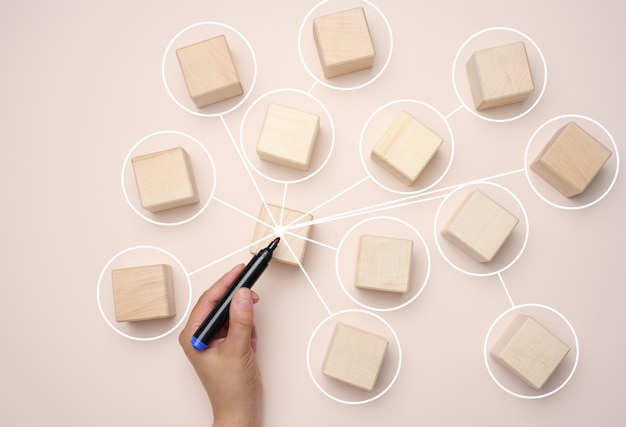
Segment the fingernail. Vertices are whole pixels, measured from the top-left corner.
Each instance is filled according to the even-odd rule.
[[[237,296],[237,307],[246,309],[252,307],[253,302],[252,299],[252,295],[250,290],[246,288],[242,288],[238,291]]]

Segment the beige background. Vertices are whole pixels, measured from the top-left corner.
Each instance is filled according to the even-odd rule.
[[[176,341],[191,292],[192,301],[224,271],[250,258],[247,252],[262,199],[305,212],[325,204],[313,214],[318,220],[391,200],[391,208],[322,222],[313,227],[307,251],[302,269],[275,263],[256,286],[263,299],[255,311],[260,339],[258,357],[265,383],[265,426],[365,425],[458,425],[487,426],[618,425],[624,421],[624,340],[624,182],[622,173],[604,200],[580,211],[559,209],[539,199],[523,172],[527,146],[533,135],[548,119],[567,114],[585,115],[603,125],[624,153],[623,99],[625,94],[624,7],[620,1],[507,1],[375,2],[390,24],[394,44],[388,66],[376,81],[358,90],[340,91],[316,83],[300,61],[297,36],[303,21],[302,54],[312,73],[319,73],[307,17],[316,1],[237,1],[153,2],[4,1],[0,6],[1,112],[2,269],[4,280],[0,309],[3,343],[1,424],[13,426],[53,425],[126,426],[206,425],[211,417],[208,401]],[[454,156],[449,169],[426,202],[394,207],[403,195],[385,190],[368,177],[358,155],[362,128],[375,110],[399,99],[418,100],[447,118],[454,138]],[[532,38],[544,55],[548,71],[546,91],[535,108],[519,120],[503,123],[485,121],[462,108],[453,88],[452,64],[461,46],[474,34],[491,27],[510,27]],[[267,92],[288,88],[299,90],[299,102],[311,102],[307,90],[324,106],[335,127],[335,145],[327,163],[311,179],[286,185],[248,174],[238,150],[242,122],[249,108]],[[527,227],[517,228],[511,257],[528,229],[528,242],[518,261],[499,275],[469,276],[450,266],[438,250],[433,226],[444,196],[468,181],[500,175],[489,182],[505,187],[519,199],[528,217]],[[178,107],[166,92],[160,71],[167,46],[182,29],[203,21],[221,22],[242,33],[249,42],[258,67],[254,88],[253,55],[242,41],[230,36],[248,96],[240,107],[223,116],[198,117]],[[568,377],[579,355],[577,368],[564,388],[544,399],[523,399],[507,393],[491,379],[482,353],[490,325],[513,305],[542,304],[563,314],[573,329],[550,310],[528,306],[574,348],[549,387],[554,389]],[[416,237],[412,226],[426,242],[416,255],[417,270],[430,267],[428,280],[413,300],[367,300],[366,304],[403,308],[387,311],[364,310],[350,295],[352,228],[369,218],[364,227]],[[200,207],[168,215],[142,218],[130,207],[137,196],[127,184],[129,205],[122,190],[122,170],[131,150],[149,134],[174,131],[146,139],[147,143],[189,145],[203,198]],[[330,399],[314,384],[306,363],[323,390],[342,400],[368,400],[373,398],[317,377],[331,324],[339,319],[354,321],[390,337],[390,350],[376,392],[387,392],[365,405],[349,405]],[[175,330],[159,340],[137,341],[114,332],[105,321],[110,315],[109,271],[117,265],[169,260],[176,270],[178,317],[148,325],[113,325],[126,335],[145,339]],[[338,81],[338,85],[360,84],[382,69],[391,39],[383,21],[367,3],[330,1],[315,12],[365,5],[379,53],[374,71]],[[254,127],[260,113],[253,108],[245,121],[244,146],[254,163]],[[185,90],[171,63],[171,50],[164,62],[167,83],[175,97]],[[609,186],[618,164],[615,154],[592,189],[596,196]],[[530,392],[491,365],[503,385],[522,395]],[[381,121],[373,120],[364,135],[365,146],[381,131]],[[543,82],[541,58],[529,52],[538,83]],[[460,66],[454,79],[462,97],[469,93]],[[452,152],[448,144],[435,165],[443,172]],[[180,37],[198,37],[217,29],[206,25]],[[506,32],[488,34],[485,44],[512,36]],[[197,213],[194,220],[173,227],[149,221],[178,222]],[[596,137],[612,147],[609,136],[595,126]],[[435,114],[428,120],[446,132],[445,123]],[[330,148],[328,125],[321,133],[325,150]],[[321,165],[326,155],[315,153],[314,164]],[[517,206],[505,190],[498,197]],[[451,261],[459,257],[441,244]],[[336,270],[336,253],[346,235]],[[137,153],[153,146],[139,144]],[[387,179],[372,167],[374,177]],[[264,172],[281,174],[275,167]]]

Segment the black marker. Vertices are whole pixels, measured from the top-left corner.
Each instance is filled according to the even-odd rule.
[[[199,351],[206,349],[209,342],[215,334],[225,323],[229,316],[229,310],[231,302],[235,292],[242,287],[251,288],[266,268],[272,258],[273,253],[281,238],[276,238],[268,246],[257,253],[246,266],[230,287],[222,298],[193,335],[191,342],[194,348]]]

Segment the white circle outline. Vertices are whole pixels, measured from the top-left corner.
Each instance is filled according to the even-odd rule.
[[[528,36],[522,32],[509,27],[491,27],[480,31],[469,37],[461,46],[454,58],[452,70],[452,81],[455,94],[465,109],[478,118],[491,122],[500,123],[510,122],[521,118],[532,111],[543,97],[547,86],[548,77],[547,64],[544,56],[538,45]],[[510,118],[502,119],[495,119],[489,118],[475,111],[467,105],[459,93],[456,81],[456,67],[460,54],[468,43],[475,38],[487,32],[497,30],[502,31],[510,31],[523,37],[533,45],[540,55],[544,69],[544,82],[540,94],[534,103],[525,111],[518,115]]]
[[[332,85],[318,78],[310,69],[304,60],[301,44],[304,25],[313,12],[325,3],[327,3],[332,0],[324,0],[312,8],[307,14],[301,23],[298,35],[298,51],[301,63],[309,75],[317,82],[328,88],[343,91],[357,90],[369,85],[379,78],[389,65],[393,50],[393,34],[388,20],[378,7],[366,0],[361,0],[362,2],[367,4],[375,10],[383,19],[387,27],[390,39],[390,49],[385,63],[377,75],[365,83],[351,87],[343,87]]]
[[[430,251],[423,236],[419,233],[417,229],[407,222],[398,218],[387,216],[378,216],[363,220],[352,227],[348,231],[344,236],[341,241],[336,252],[335,263],[335,270],[337,278],[343,291],[353,302],[366,309],[379,312],[387,312],[400,309],[408,305],[418,298],[425,288],[430,276],[431,270],[431,260]],[[359,301],[347,291],[339,272],[339,256],[343,245],[348,236],[357,228],[363,224],[372,221],[381,219],[394,221],[406,226],[417,235],[426,249],[427,261],[427,271],[423,282],[418,292],[411,298],[407,301],[397,306],[389,308],[377,308],[366,305]]]
[[[131,247],[130,247],[120,252],[110,259],[104,267],[99,276],[96,292],[98,308],[103,318],[110,328],[122,336],[132,340],[141,341],[152,341],[160,339],[170,334],[180,326],[187,316],[191,308],[192,296],[192,289],[190,277],[187,271],[180,260],[166,250],[154,246],[144,245],[140,245]],[[110,321],[105,314],[101,303],[100,292],[103,277],[106,271],[115,260],[126,253],[138,249],[144,249],[155,250],[168,256],[174,260],[184,272],[187,279],[188,291],[189,295],[186,309],[183,315],[173,328],[160,335],[145,338],[135,337],[125,333],[116,328]]]
[[[260,176],[272,182],[283,184],[293,184],[303,182],[319,173],[326,165],[330,159],[334,150],[335,144],[335,126],[331,115],[323,103],[314,96],[302,90],[290,88],[285,88],[281,89],[276,89],[266,93],[261,96],[252,103],[245,113],[241,122],[240,129],[240,140],[239,142],[241,153],[248,165]],[[293,180],[280,180],[269,176],[260,172],[248,157],[244,147],[244,126],[250,112],[260,100],[279,92],[292,92],[304,95],[317,103],[321,107],[328,118],[331,129],[331,146],[328,155],[322,164],[314,171],[309,173],[301,178]]]
[[[207,148],[198,140],[190,135],[178,131],[167,130],[154,132],[144,137],[132,146],[125,158],[121,173],[121,181],[123,194],[128,204],[134,212],[145,220],[156,225],[167,226],[175,226],[184,224],[194,219],[204,212],[213,198],[216,189],[217,179],[215,164]],[[173,134],[188,138],[200,146],[204,151],[209,159],[213,173],[213,187],[210,195],[205,203],[200,210],[190,217],[181,221],[171,223],[161,222],[148,218],[133,205],[127,193],[125,186],[125,173],[128,162],[134,150],[142,143],[150,138],[162,134]]]
[[[451,126],[443,115],[433,107],[424,102],[412,99],[399,99],[385,104],[374,111],[369,117],[362,128],[359,143],[359,152],[361,163],[367,174],[377,185],[385,190],[395,194],[406,195],[418,194],[428,190],[438,184],[448,173],[453,162],[455,149],[454,135]],[[439,116],[445,124],[451,139],[451,152],[450,159],[446,168],[440,177],[431,184],[421,189],[414,191],[402,191],[389,188],[378,181],[370,172],[366,165],[363,153],[363,142],[366,129],[372,119],[381,111],[393,105],[402,103],[412,103],[420,105],[429,109]]]
[[[539,399],[547,397],[554,394],[563,388],[570,380],[574,374],[577,368],[579,360],[580,350],[578,338],[573,327],[566,317],[556,310],[543,304],[521,304],[513,307],[500,314],[492,324],[488,331],[484,342],[483,355],[484,361],[488,372],[494,382],[503,390],[513,396],[524,399]],[[503,386],[495,377],[488,363],[487,348],[489,337],[494,327],[498,322],[500,320],[509,313],[519,308],[524,308],[526,307],[536,307],[548,310],[559,316],[567,325],[571,331],[574,338],[576,351],[575,363],[570,374],[560,386],[549,392],[542,395],[524,395],[516,393]]]
[[[310,376],[315,385],[322,393],[336,402],[351,405],[365,404],[374,401],[383,395],[393,386],[399,375],[402,363],[402,351],[400,341],[396,333],[389,323],[377,314],[369,312],[365,310],[355,309],[347,309],[332,314],[323,320],[314,330],[309,340],[307,347],[307,368]],[[313,340],[321,327],[333,318],[346,313],[360,313],[370,315],[383,323],[391,332],[396,342],[398,350],[398,366],[393,378],[386,388],[377,395],[362,401],[348,401],[337,398],[322,388],[316,379],[313,373],[310,360],[310,352]]]
[[[256,83],[258,71],[256,56],[252,47],[248,40],[243,35],[243,34],[234,28],[224,23],[213,21],[203,21],[188,26],[179,31],[169,43],[166,48],[165,52],[163,56],[161,69],[162,79],[166,91],[172,100],[182,109],[194,115],[202,117],[220,117],[229,113],[236,109],[244,103],[251,94]],[[245,43],[250,51],[253,59],[254,69],[252,82],[246,93],[239,103],[229,109],[219,113],[201,113],[190,109],[184,106],[173,94],[168,86],[165,74],[165,66],[167,56],[171,47],[178,37],[185,32],[200,25],[214,25],[226,28],[238,35]]]
[[[595,120],[587,116],[575,114],[568,114],[555,117],[547,121],[538,128],[532,135],[526,147],[524,161],[525,175],[530,186],[537,196],[542,199],[545,203],[557,208],[567,210],[574,210],[583,209],[594,205],[603,199],[613,188],[617,180],[620,161],[618,147],[613,137],[605,127]],[[537,134],[546,126],[553,122],[565,118],[577,118],[587,120],[602,129],[612,142],[616,158],[616,169],[615,174],[611,183],[605,192],[595,200],[587,204],[579,206],[564,206],[550,201],[541,194],[534,185],[531,180],[529,172],[528,156],[530,147]]]
[[[501,273],[509,268],[517,262],[523,253],[527,245],[529,237],[530,227],[527,213],[525,208],[518,197],[510,190],[502,185],[487,181],[473,181],[462,185],[457,188],[445,197],[436,211],[434,225],[434,235],[436,245],[441,255],[448,264],[458,271],[467,275],[477,277],[486,277],[496,275]],[[474,273],[464,270],[453,263],[444,253],[439,242],[439,234],[437,231],[437,224],[440,213],[443,206],[452,195],[466,187],[474,185],[482,185],[482,184],[494,186],[506,192],[513,197],[522,210],[526,225],[526,235],[521,249],[515,258],[508,264],[497,271],[485,273]]]

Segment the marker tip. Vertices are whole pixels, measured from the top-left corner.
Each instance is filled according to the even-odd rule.
[[[277,237],[270,243],[267,249],[272,250],[274,250],[277,246],[280,240],[280,237]]]

